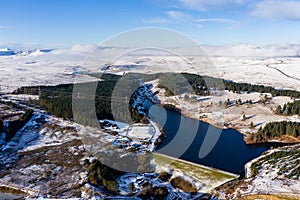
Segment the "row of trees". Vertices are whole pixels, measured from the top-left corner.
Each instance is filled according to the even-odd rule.
[[[149,81],[159,79],[159,87],[167,89],[167,95],[175,95],[180,94],[184,92],[189,91],[199,95],[209,95],[209,90],[212,88],[221,90],[224,89],[238,93],[243,92],[249,92],[270,93],[274,96],[287,96],[295,98],[300,98],[300,92],[292,90],[276,89],[269,86],[249,84],[250,83],[237,83],[235,82],[207,76],[203,76],[195,74],[185,73],[168,73],[146,74],[130,73],[125,75],[126,76],[125,80],[128,80],[128,86],[133,82],[129,80],[136,80]],[[105,82],[112,82],[117,83],[121,78],[124,82],[124,76],[115,75],[111,74],[92,74],[93,76],[101,78]],[[16,94],[39,94],[39,87],[22,87],[13,92]],[[126,85],[125,83],[123,90],[126,91]]]
[[[269,137],[279,137],[283,135],[290,135],[294,137],[296,137],[300,136],[300,126],[298,122],[284,121],[280,122],[273,122],[266,124],[264,128],[259,130],[258,132],[264,133]]]
[[[253,92],[264,93],[271,93],[273,97],[274,96],[287,96],[291,97],[296,98],[300,97],[300,92],[292,90],[281,90],[273,88],[273,87],[261,85],[257,85],[246,83],[239,83],[222,79],[205,76],[195,75],[197,74],[182,73],[182,74],[188,81],[192,87],[195,93],[201,95],[209,95],[210,92],[212,92],[211,89],[220,90],[225,89],[234,92],[238,93],[245,92],[249,93]],[[209,89],[210,91],[207,90]]]
[[[281,115],[279,114],[288,115],[299,115],[300,117],[300,101],[298,100],[299,101],[290,102],[283,105],[285,106],[281,107],[280,104],[276,109],[275,113]]]
[[[273,87],[261,85],[255,85],[247,83],[238,83],[231,81],[224,81],[224,85],[226,90],[232,91],[238,93],[245,92],[249,93],[253,92],[264,93],[271,93],[273,97],[274,96],[287,96],[291,97],[296,98],[300,97],[300,92],[292,90],[281,90],[273,88]]]
[[[287,135],[295,137],[299,137],[300,135],[300,124],[297,122],[284,121],[280,122],[271,122],[266,124],[264,128],[261,128],[255,133],[250,134],[248,137],[249,140],[255,142],[263,142],[273,138],[280,137],[284,135]]]
[[[221,91],[224,89],[234,92],[238,93],[245,92],[249,93],[253,92],[264,93],[270,93],[274,96],[288,96],[294,98],[300,98],[300,92],[292,90],[280,90],[269,86],[249,84],[250,83],[239,83],[218,78],[212,78],[214,77],[195,75],[197,74],[183,73],[180,74],[176,73],[167,73],[159,76],[159,87],[166,89],[166,95],[168,96],[177,95],[181,94],[185,92],[190,92],[195,94],[204,96],[214,92],[213,90]]]

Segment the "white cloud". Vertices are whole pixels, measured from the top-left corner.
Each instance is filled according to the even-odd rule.
[[[203,46],[203,47],[210,57],[211,56],[217,56],[232,57],[230,56],[239,57],[258,57],[256,58],[263,57],[299,57],[300,53],[300,45],[287,44],[275,45],[261,45],[239,44],[233,44],[235,45],[231,45],[209,46]]]
[[[186,22],[190,22],[196,24],[197,27],[201,28],[204,26],[201,24],[206,23],[219,23],[226,24],[224,23],[231,24],[237,24],[237,21],[231,19],[221,18],[196,18],[183,12],[179,11],[169,11],[165,12],[166,16],[162,17],[156,17],[151,19],[145,20],[143,21],[146,23],[160,24],[173,23]]]
[[[230,29],[234,29],[239,27],[239,22],[234,20],[223,18],[201,18],[199,19],[195,19],[196,24],[197,22],[197,26],[198,28],[202,28],[204,27],[204,23],[213,23],[226,24],[231,25],[227,27]]]
[[[143,20],[143,22],[148,23],[156,24],[160,24],[175,23],[179,21],[188,21],[193,20],[193,17],[189,15],[179,11],[169,11],[165,12],[165,17],[155,17],[151,19]]]
[[[193,18],[193,17],[189,15],[179,11],[167,11],[166,13],[169,18],[173,20],[184,21],[188,20],[192,20]]]
[[[202,23],[206,22],[210,22],[223,23],[236,23],[236,21],[234,20],[222,18],[200,18],[202,19],[197,19],[194,21]]]
[[[216,6],[220,6],[228,4],[237,4],[235,5],[243,4],[250,0],[177,0],[180,4],[189,9],[204,11],[208,9],[209,7]]]
[[[300,20],[300,1],[292,0],[287,0],[283,1],[277,0],[264,0],[254,4],[254,9],[251,13],[256,16],[266,18],[276,19],[295,20]]]

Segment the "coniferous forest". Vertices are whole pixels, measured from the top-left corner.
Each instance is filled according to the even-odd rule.
[[[185,92],[189,92],[203,96],[210,95],[211,91],[218,91],[227,90],[238,93],[243,92],[249,92],[270,93],[274,96],[288,96],[292,98],[300,98],[300,92],[291,90],[278,90],[272,87],[260,85],[256,85],[245,83],[239,83],[206,76],[202,76],[194,74],[184,73],[162,73],[146,75],[132,73],[134,74],[126,74],[127,80],[134,80],[149,81],[159,79],[159,88],[164,88],[167,96],[181,94]],[[23,87],[13,92],[16,94],[39,94],[39,99],[36,103],[47,110],[50,113],[62,118],[72,119],[72,102],[73,84],[65,84],[67,85],[31,87]],[[101,74],[102,81],[99,81],[95,94],[95,108],[98,119],[113,119],[111,108],[111,100],[112,93],[117,83],[123,76],[108,74]],[[299,136],[299,125],[291,122],[276,122],[267,124],[265,128],[248,137],[252,140],[262,141],[270,137],[275,137],[286,134],[291,135],[296,137]],[[291,115],[292,114],[299,114],[300,110],[300,101],[294,101],[276,109],[277,114]],[[128,81],[128,84],[122,85],[122,90],[126,91],[130,88],[138,88],[138,81],[134,82]],[[143,117],[134,109],[130,108],[131,118],[137,121]],[[117,101],[124,102],[124,98],[121,93],[120,96],[112,100]],[[126,97],[129,107],[132,102],[131,97]],[[101,75],[95,74],[92,75],[96,77]],[[88,83],[79,83],[83,85]]]
[[[265,128],[261,128],[255,133],[253,133],[249,135],[248,140],[255,142],[263,142],[269,139],[281,137],[281,136],[286,135],[294,137],[299,137],[300,135],[300,124],[297,122],[283,121],[281,122],[272,122],[268,123],[263,127]]]
[[[277,108],[275,112],[280,115],[280,114],[287,115],[299,115],[300,117],[300,102],[298,99],[297,101],[291,102],[284,104],[283,108],[282,106],[281,108],[280,104]]]

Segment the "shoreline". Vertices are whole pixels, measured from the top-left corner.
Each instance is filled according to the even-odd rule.
[[[212,123],[211,119],[207,117],[199,118],[193,116],[186,113],[183,113],[181,108],[179,108],[175,107],[178,109],[173,109],[165,108],[167,109],[174,112],[177,112],[185,117],[189,118],[203,122],[222,130],[231,129],[238,131],[239,133],[243,135],[243,139],[244,141],[247,145],[256,144],[272,143],[276,143],[284,145],[284,144],[288,145],[299,144],[300,142],[300,140],[296,138],[292,138],[292,137],[293,136],[284,135],[280,138],[271,138],[267,140],[263,141],[256,141],[258,142],[247,140],[246,136],[249,135],[241,130],[239,127],[233,126],[229,126],[225,124],[222,126]],[[289,139],[291,140],[287,140],[288,139]]]

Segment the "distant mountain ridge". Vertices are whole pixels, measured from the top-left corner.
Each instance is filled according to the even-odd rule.
[[[239,43],[237,44],[211,45],[204,45],[200,44],[196,47],[184,48],[178,47],[169,50],[174,50],[184,56],[196,56],[200,54],[198,47],[206,52],[208,56],[213,57],[252,57],[259,58],[282,57],[300,57],[300,44],[278,44],[270,45],[264,44],[260,45]],[[21,55],[25,56],[30,55],[39,55],[50,52],[56,54],[64,55],[72,53],[79,54],[83,53],[87,55],[96,50],[100,53],[104,52],[108,53],[109,52],[116,55],[130,49],[125,47],[111,46],[91,45],[78,44],[69,47],[61,48],[35,48],[29,49],[12,48],[1,45],[0,52],[0,56],[4,56]],[[163,56],[162,52],[157,56]],[[141,51],[138,55],[142,54]]]
[[[25,50],[19,50],[8,48],[4,48],[0,49],[0,56],[10,56],[17,55],[28,56],[39,55],[50,52],[54,49],[41,49]]]

